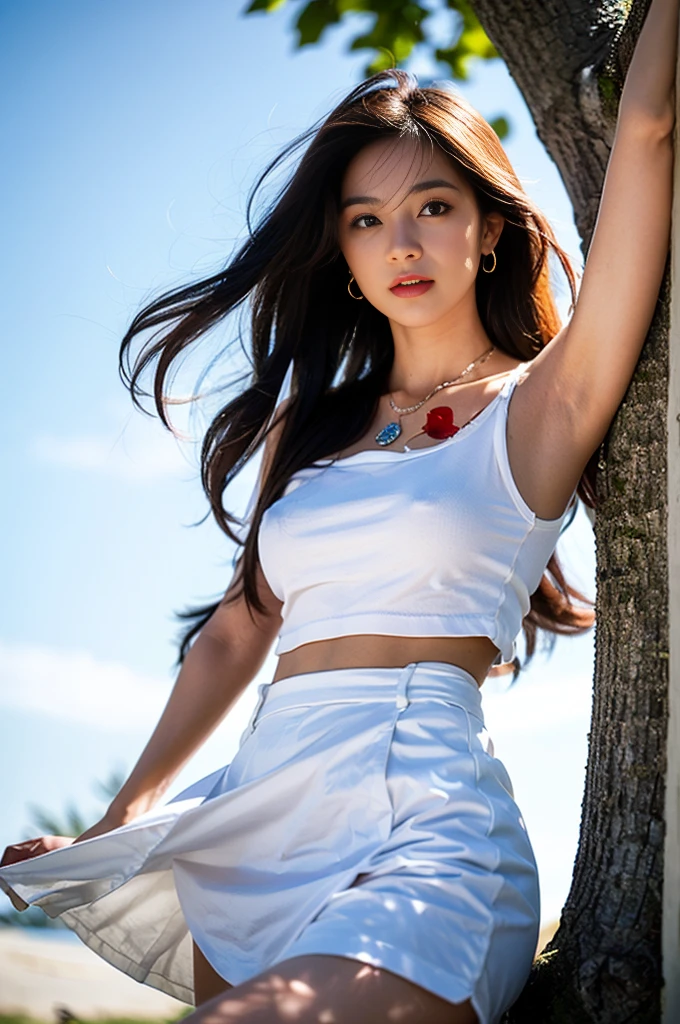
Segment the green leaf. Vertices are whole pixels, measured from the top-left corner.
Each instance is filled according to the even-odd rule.
[[[385,49],[381,49],[378,54],[366,69],[365,73],[367,77],[377,72],[396,67],[397,65],[394,54]]]
[[[331,25],[339,22],[341,15],[338,11],[333,0],[312,0],[302,10],[295,23],[295,28],[297,32],[297,48],[317,43],[326,29]]]
[[[406,60],[416,45],[424,41],[425,37],[420,24],[427,12],[421,18],[419,12],[417,17],[406,8],[401,8],[396,12],[391,11],[378,13],[373,25],[367,33],[355,37],[350,46],[351,51],[362,49],[386,49],[393,53],[400,64]],[[409,17],[404,16],[405,10]]]
[[[374,6],[370,0],[335,0],[336,11],[342,16],[347,13],[356,13],[368,11],[370,12],[374,10]]]
[[[375,42],[375,38],[373,34],[366,35],[362,37],[358,37],[352,42],[350,49],[353,51],[361,49],[377,49],[383,51],[387,51],[394,55],[397,63],[402,63],[411,53],[415,44],[419,41],[415,35],[406,32],[399,35],[392,35],[384,45]]]
[[[508,120],[504,116],[500,116],[489,121],[490,126],[494,129],[500,140],[502,140],[508,137],[510,129]]]
[[[287,0],[253,0],[243,13],[247,14],[259,12],[270,13],[284,6]]]
[[[367,76],[381,70],[404,65],[417,47],[422,47],[435,61],[445,64],[452,80],[467,81],[476,61],[500,59],[500,55],[479,21],[471,0],[437,0],[426,7],[418,0],[306,0],[298,0],[297,17],[295,24],[297,48],[318,44],[327,29],[356,14],[373,15],[367,29],[365,20],[349,42],[349,52],[372,51],[370,62],[363,72]],[[427,35],[427,18],[442,8],[455,11],[457,16],[455,29],[447,46],[436,48]],[[272,11],[282,6],[287,0],[253,0],[245,12]],[[501,138],[509,131],[507,119],[499,117],[493,126]]]

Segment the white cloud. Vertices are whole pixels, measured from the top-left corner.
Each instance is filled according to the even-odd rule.
[[[122,664],[100,661],[84,650],[63,650],[37,644],[0,642],[0,707],[30,711],[88,725],[124,732],[147,731],[154,726],[170,694],[172,680],[140,673]]]
[[[77,471],[95,472],[124,481],[145,484],[164,479],[194,482],[200,490],[200,448],[208,423],[196,410],[193,416],[182,407],[171,410],[171,421],[181,437],[174,436],[156,419],[150,419],[138,411],[122,407],[118,400],[108,400],[102,404],[102,419],[112,425],[102,432],[70,437],[44,433],[34,437],[30,445],[30,454],[38,460]],[[228,507],[238,510],[245,505],[257,478],[261,453],[258,453],[230,486]]]
[[[12,709],[62,720],[111,733],[148,736],[154,729],[171,693],[178,670],[165,677],[145,674],[120,663],[100,660],[85,650],[66,650],[33,643],[0,641],[0,709]],[[207,758],[226,743],[230,751],[235,748],[256,701],[258,683],[271,680],[275,659],[270,655],[260,671],[241,694],[216,732],[206,743],[203,750]]]
[[[72,469],[99,472],[121,479],[138,482],[153,482],[161,478],[198,479],[198,456],[191,442],[179,441],[163,428],[156,426],[121,431],[117,434],[65,437],[44,434],[34,438],[31,447],[32,455],[42,461]]]

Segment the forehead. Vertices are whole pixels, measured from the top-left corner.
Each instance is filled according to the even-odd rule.
[[[363,148],[350,162],[343,177],[341,193],[342,201],[352,195],[368,195],[386,202],[407,192],[412,185],[427,178],[443,178],[458,186],[464,193],[468,193],[468,187],[463,177],[457,169],[454,161],[437,146],[423,145],[412,139],[387,138],[372,142]]]

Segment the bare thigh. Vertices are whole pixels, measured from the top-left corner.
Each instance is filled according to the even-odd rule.
[[[194,941],[193,946],[193,968],[195,999],[195,1003],[197,1007],[221,993],[233,987],[216,972]]]
[[[237,1021],[252,1024],[374,1024],[379,1021],[403,1024],[478,1024],[478,1018],[469,1000],[454,1005],[400,976],[354,959],[323,954],[295,957],[279,963],[245,982],[214,997],[183,1019],[182,1024],[232,1024]]]

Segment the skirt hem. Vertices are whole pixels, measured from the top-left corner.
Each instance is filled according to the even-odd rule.
[[[65,911],[61,916],[69,928],[74,931],[85,945],[107,962],[140,983],[145,984],[191,1006],[195,1006],[194,990],[174,982],[155,971],[148,971],[143,967],[112,946],[76,919],[68,920],[70,911]]]

